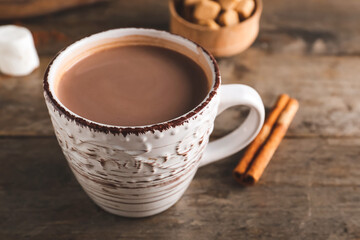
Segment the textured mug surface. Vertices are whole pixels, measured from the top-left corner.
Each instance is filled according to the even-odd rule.
[[[44,95],[56,136],[70,167],[76,178],[90,198],[104,210],[118,215],[132,217],[144,217],[159,213],[169,208],[179,199],[187,188],[196,172],[209,141],[209,137],[212,132],[220,101],[220,77],[217,65],[212,56],[199,46],[181,37],[161,31],[146,29],[117,29],[93,35],[75,43],[60,53],[50,64],[45,74],[44,85]],[[146,126],[130,127],[111,126],[90,121],[79,116],[68,109],[58,100],[54,91],[56,81],[67,66],[68,62],[75,61],[80,53],[89,52],[96,46],[104,44],[104,39],[111,43],[125,37],[135,35],[154,39],[155,44],[160,44],[163,40],[180,47],[202,61],[202,66],[212,80],[212,87],[208,95],[195,109],[184,115],[167,122]],[[259,110],[255,111],[258,121],[251,134],[255,136],[262,124],[264,114]],[[249,141],[254,137],[250,136]]]

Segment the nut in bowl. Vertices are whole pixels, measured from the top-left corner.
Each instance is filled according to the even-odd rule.
[[[170,31],[175,34],[185,37],[199,44],[208,50],[216,57],[225,57],[237,54],[249,48],[258,35],[260,18],[262,10],[262,0],[173,0],[169,0],[170,20]]]

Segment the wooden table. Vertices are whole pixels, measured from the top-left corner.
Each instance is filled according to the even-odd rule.
[[[0,75],[0,239],[208,239],[360,239],[360,80],[360,0],[296,0],[265,0],[260,33],[254,45],[244,53],[233,57],[219,60],[224,83],[241,83],[249,85],[257,89],[267,107],[271,107],[279,93],[287,93],[299,100],[301,105],[300,110],[260,182],[254,187],[242,188],[233,180],[231,173],[242,153],[233,156],[199,170],[188,190],[177,204],[162,214],[144,219],[128,219],[108,214],[95,205],[82,190],[72,175],[54,136],[42,94],[42,78],[46,65],[58,50],[74,41],[90,34],[112,28],[127,27],[141,27],[167,29],[168,21],[167,0],[147,0],[125,1],[107,2],[50,15],[15,22],[49,38],[37,42],[37,48],[41,58],[41,67],[27,77],[17,78]],[[246,113],[246,109],[238,107],[229,110],[217,119],[213,138],[224,135],[238,125]]]

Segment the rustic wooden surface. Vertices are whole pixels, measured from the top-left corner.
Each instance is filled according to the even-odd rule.
[[[129,219],[114,216],[104,212],[93,204],[82,190],[72,175],[54,137],[42,94],[42,77],[47,64],[57,51],[74,41],[93,33],[108,29],[122,27],[148,27],[166,30],[168,19],[167,0],[139,0],[135,1],[109,1],[86,7],[30,19],[1,22],[22,24],[37,34],[49,37],[36,45],[41,57],[41,67],[29,76],[22,78],[16,78],[0,75],[0,239],[193,239],[360,239],[360,83],[358,79],[360,75],[360,1],[356,0],[303,0],[291,1],[279,0],[265,1],[259,37],[253,46],[241,55],[219,60],[224,83],[243,83],[255,87],[262,97],[266,107],[270,107],[280,93],[285,92],[298,99],[301,105],[300,110],[288,133],[259,183],[255,187],[240,188],[232,178],[231,173],[242,153],[233,156],[199,170],[187,192],[176,205],[160,215],[142,219]],[[219,137],[232,130],[246,116],[246,109],[237,107],[229,110],[217,119],[213,138]]]
[[[7,1],[2,0],[0,3],[0,13],[1,11],[0,19],[10,19],[22,17],[28,17],[39,16],[63,10],[65,9],[77,7],[88,4],[91,4],[97,1],[102,1],[100,0],[65,0],[67,1],[59,0],[32,0],[28,1],[20,0],[15,0]]]

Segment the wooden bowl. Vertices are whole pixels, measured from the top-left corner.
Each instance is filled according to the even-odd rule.
[[[217,57],[223,57],[235,55],[247,49],[255,40],[259,31],[259,25],[262,8],[262,0],[255,0],[255,9],[253,14],[245,20],[235,25],[231,26],[222,27],[219,29],[214,30],[207,27],[192,23],[186,20],[179,15],[177,8],[179,1],[175,0],[169,0],[170,20],[170,31],[175,34],[177,34],[189,39],[199,44]]]

